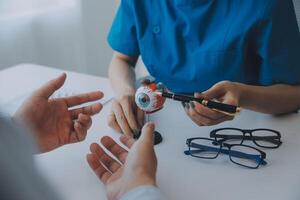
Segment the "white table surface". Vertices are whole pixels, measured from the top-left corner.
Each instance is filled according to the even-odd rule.
[[[244,200],[300,200],[300,194],[300,124],[300,115],[296,113],[279,117],[261,114],[244,110],[234,121],[228,122],[212,127],[199,127],[193,124],[184,113],[180,103],[167,101],[164,109],[150,117],[152,121],[156,122],[157,130],[161,132],[164,139],[163,143],[155,147],[158,159],[158,169],[157,180],[160,188],[170,200],[194,199],[199,200],[215,200],[219,199]],[[107,125],[106,118],[111,104],[107,103],[100,114],[93,118],[94,122],[86,140],[79,144],[69,145],[49,153],[36,156],[36,162],[40,171],[48,178],[51,183],[64,198],[72,200],[92,199],[106,199],[103,186],[89,168],[84,158],[89,149],[89,144],[98,140],[106,134],[118,139],[118,134],[114,133]],[[266,152],[268,165],[257,170],[246,169],[230,162],[228,156],[220,156],[214,160],[203,160],[190,157],[183,154],[186,147],[185,142],[188,137],[208,137],[211,130],[218,127],[259,128],[272,128],[278,130],[282,133],[283,144],[279,149],[271,150],[261,149]],[[59,74],[60,70],[31,65],[20,65],[0,72],[0,81],[1,99],[0,104],[6,103],[10,99],[15,99],[31,91],[44,82]],[[68,72],[69,79],[66,84],[67,91],[90,91],[96,89],[102,89],[111,98],[112,94],[107,79],[75,73]],[[16,108],[16,103],[11,102]]]

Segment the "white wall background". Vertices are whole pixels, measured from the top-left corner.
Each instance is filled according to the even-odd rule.
[[[117,4],[115,0],[0,0],[0,69],[21,63],[35,63],[60,68],[69,69],[82,72],[99,75],[106,75],[109,62],[111,58],[111,51],[106,42],[106,36],[113,18],[115,9]]]
[[[106,75],[112,52],[106,41],[106,37],[119,1],[120,0],[0,0],[0,69],[15,65],[21,63],[33,63],[87,73],[104,76]],[[298,22],[300,22],[300,0],[294,0],[295,5],[298,16]]]

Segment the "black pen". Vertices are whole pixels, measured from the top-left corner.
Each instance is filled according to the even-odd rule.
[[[235,115],[241,111],[241,107],[233,105],[226,104],[218,102],[195,97],[191,96],[181,95],[172,93],[164,92],[154,92],[157,94],[164,97],[178,101],[189,103],[189,102],[194,101],[199,103],[213,110],[230,116],[234,116]]]

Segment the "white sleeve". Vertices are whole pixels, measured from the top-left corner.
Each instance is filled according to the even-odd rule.
[[[134,189],[133,189],[125,194],[121,199],[122,200],[166,200],[162,193],[161,192],[157,187],[151,186],[141,186]]]
[[[34,200],[56,200],[60,199],[53,189],[51,187],[38,172],[34,165],[34,161],[32,156],[34,151],[33,144],[31,140],[30,135],[24,128],[18,127],[14,124],[12,120],[1,116],[1,110],[0,112],[0,199],[11,200],[23,200],[27,199]]]

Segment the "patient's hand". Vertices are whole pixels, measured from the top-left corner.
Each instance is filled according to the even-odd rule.
[[[91,116],[100,112],[103,106],[99,103],[90,106],[73,109],[69,108],[80,105],[84,103],[101,99],[103,97],[103,93],[99,91],[65,98],[49,99],[50,96],[63,85],[66,79],[66,74],[63,74],[57,78],[52,80],[36,91],[32,95],[18,110],[15,114],[13,119],[29,127],[32,131],[33,135],[35,138],[40,152],[47,152],[64,145],[67,144],[79,142],[84,140],[87,134],[87,130],[91,127],[92,122]]]
[[[153,140],[154,124],[148,123],[143,127],[142,134],[139,140],[135,142],[135,140],[129,136],[125,135],[121,135],[121,142],[130,149],[129,152],[116,143],[111,137],[105,137],[101,139],[102,145],[115,156],[117,160],[113,159],[112,157],[105,153],[104,149],[95,143],[90,146],[91,154],[87,154],[87,160],[90,166],[101,181],[105,184],[108,198],[110,200],[120,199],[127,192],[139,186],[144,186],[149,185],[156,186],[155,179],[156,175],[157,161],[153,145]]]

